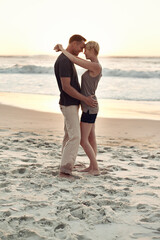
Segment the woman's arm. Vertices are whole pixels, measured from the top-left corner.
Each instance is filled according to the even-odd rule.
[[[98,64],[100,63],[92,62],[88,61],[81,58],[77,57],[70,53],[66,50],[63,48],[61,44],[57,44],[54,49],[54,50],[58,51],[62,51],[62,53],[66,56],[74,63],[82,67],[91,71],[99,71],[101,68],[102,67]]]

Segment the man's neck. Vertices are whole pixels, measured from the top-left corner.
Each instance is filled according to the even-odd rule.
[[[74,55],[74,54],[72,49],[69,45],[66,49],[68,52]]]

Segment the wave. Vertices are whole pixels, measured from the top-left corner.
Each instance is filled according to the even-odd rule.
[[[0,73],[11,74],[9,73],[24,74],[53,74],[54,70],[53,67],[38,66],[34,65],[21,65],[17,64],[13,66],[8,68],[0,68]]]
[[[113,69],[103,68],[102,75],[105,77],[116,77],[135,78],[160,78],[160,71],[156,70],[154,71],[143,71],[131,70]],[[0,73],[9,74],[50,74],[54,74],[54,68],[52,67],[41,66],[31,65],[21,65],[17,64],[11,67],[5,68],[0,67]],[[81,75],[84,71],[85,70],[78,69],[78,74]]]
[[[125,71],[127,70],[115,69],[110,69],[104,68],[103,71],[103,76],[108,76],[119,77],[136,78],[160,78],[160,71],[143,71],[131,70]]]

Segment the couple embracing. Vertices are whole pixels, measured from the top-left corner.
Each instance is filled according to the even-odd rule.
[[[54,49],[56,52],[61,51],[62,52],[57,59],[54,66],[55,74],[60,92],[60,100],[59,102],[62,113],[64,117],[64,136],[62,146],[62,156],[60,170],[60,177],[71,177],[79,146],[81,144],[90,161],[89,167],[81,171],[88,172],[93,175],[99,175],[100,173],[96,159],[97,152],[97,148],[95,132],[95,121],[97,116],[98,110],[98,103],[95,94],[96,89],[99,81],[102,75],[102,68],[98,60],[99,46],[95,41],[89,41],[85,45],[86,39],[80,35],[73,35],[69,40],[68,46],[66,50],[63,48],[61,44],[57,44]],[[88,70],[82,75],[81,82],[81,87],[80,87],[76,70],[74,64],[78,65],[83,68]],[[78,113],[80,103],[82,109],[82,113],[81,120],[79,125],[79,117]],[[83,51],[87,60],[78,57],[78,54]]]

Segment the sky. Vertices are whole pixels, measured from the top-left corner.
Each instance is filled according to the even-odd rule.
[[[47,54],[56,55],[53,50],[54,44],[61,43],[66,48],[70,37],[74,34],[80,34],[85,37],[87,41],[92,40],[97,41],[100,46],[100,56],[160,56],[160,29],[159,25],[160,21],[160,0],[78,0],[80,1],[72,0],[0,0],[0,55],[26,55]]]

